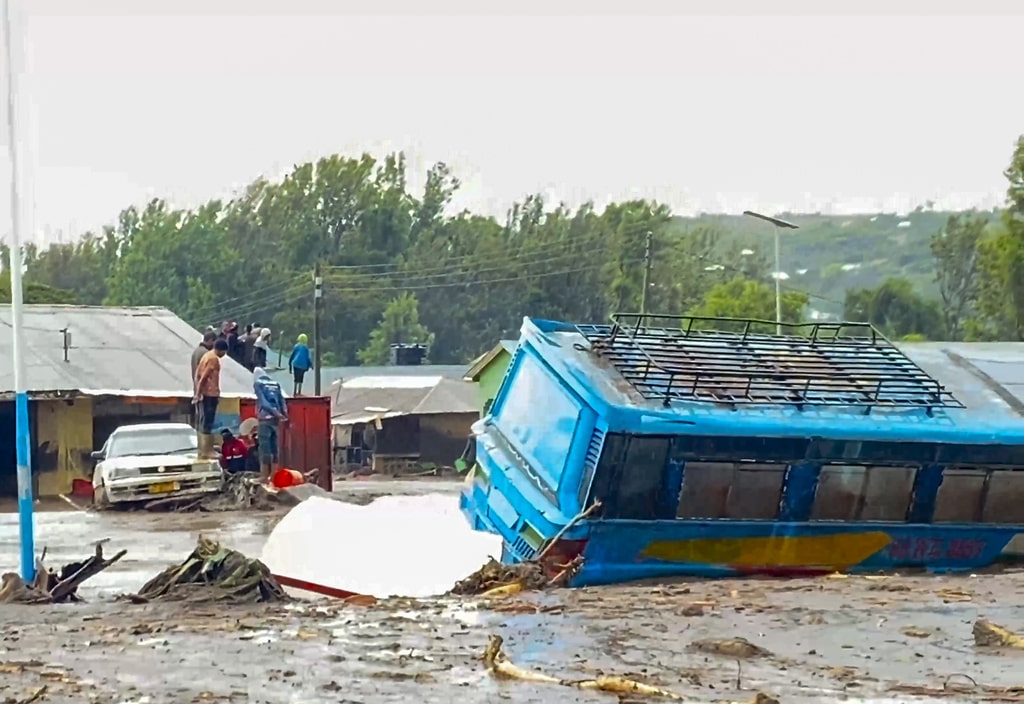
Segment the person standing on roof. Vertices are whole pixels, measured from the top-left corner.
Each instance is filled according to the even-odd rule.
[[[192,377],[195,393],[195,384],[196,374],[200,361],[205,354],[213,349],[214,344],[217,339],[217,333],[211,328],[204,333],[203,338],[192,353],[191,360],[191,379]]]
[[[254,369],[257,367],[266,367],[271,336],[271,332],[270,328],[262,328],[254,330],[254,335],[259,334],[253,345],[253,361]]]
[[[278,435],[280,423],[287,421],[287,405],[279,384],[268,375],[263,368],[257,367],[254,371],[254,390],[256,398],[256,415],[258,422],[259,454],[260,464],[260,481],[270,481],[279,459],[279,444]]]
[[[201,341],[192,353],[191,360],[191,377],[193,384],[193,397],[197,395],[196,376],[198,367],[203,356],[212,349],[217,339],[217,333],[212,327],[208,327]],[[193,402],[193,411],[196,422],[197,430],[201,412],[197,404]]]
[[[203,356],[199,363],[195,378],[195,401],[199,406],[200,415],[199,444],[199,455],[201,459],[216,459],[217,455],[214,451],[214,439],[213,432],[216,413],[221,391],[220,382],[222,358],[228,353],[228,342],[223,339],[217,339],[212,349]]]
[[[294,382],[294,387],[293,396],[301,395],[302,385],[305,373],[312,368],[312,361],[310,351],[307,344],[308,339],[306,334],[299,334],[297,338],[297,342],[294,347],[289,358],[289,370],[293,374]]]

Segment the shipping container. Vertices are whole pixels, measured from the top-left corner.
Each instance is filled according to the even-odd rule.
[[[318,486],[328,491],[332,491],[332,461],[330,397],[300,396],[287,399],[289,421],[279,429],[280,466],[304,472],[319,468]],[[242,420],[255,417],[255,400],[242,398],[240,414]]]

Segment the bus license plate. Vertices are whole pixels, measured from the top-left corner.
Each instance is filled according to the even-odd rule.
[[[154,494],[167,493],[175,491],[179,489],[179,484],[176,482],[166,482],[164,483],[158,483],[154,484],[149,487],[149,493]]]

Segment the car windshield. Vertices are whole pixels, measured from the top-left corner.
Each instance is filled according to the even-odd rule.
[[[108,458],[131,456],[174,454],[196,452],[198,447],[196,431],[190,428],[162,428],[158,429],[137,429],[116,433],[111,436],[106,456]]]

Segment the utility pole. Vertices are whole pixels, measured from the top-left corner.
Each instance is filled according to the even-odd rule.
[[[649,229],[646,234],[645,243],[645,252],[644,256],[645,268],[643,282],[643,288],[641,298],[641,314],[647,314],[647,309],[648,291],[650,284],[650,278],[652,266],[652,255],[653,233]]]
[[[313,328],[314,360],[314,391],[316,396],[321,396],[321,362],[322,358],[321,347],[321,322],[322,300],[322,281],[320,262],[317,261],[314,272],[314,315]]]
[[[30,584],[35,578],[33,494],[30,458],[30,435],[28,402],[25,373],[22,307],[23,303],[21,240],[22,228],[20,194],[19,189],[18,144],[15,125],[16,121],[14,54],[11,26],[11,0],[5,0],[2,20],[6,55],[8,146],[10,158],[10,205],[12,229],[10,247],[10,268],[13,363],[15,396],[16,456],[21,568],[22,579]]]

